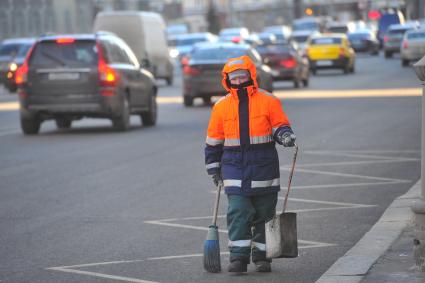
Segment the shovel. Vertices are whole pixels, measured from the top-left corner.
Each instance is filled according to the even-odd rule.
[[[275,214],[271,220],[265,223],[266,249],[266,258],[294,258],[298,256],[297,228],[296,213],[290,212],[285,212],[295,166],[298,151],[298,147],[295,143],[295,150],[293,158],[292,166],[289,177],[288,186],[283,206],[282,214]]]

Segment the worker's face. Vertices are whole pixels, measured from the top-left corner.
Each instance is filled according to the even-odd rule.
[[[249,76],[238,76],[238,77],[231,79],[230,80],[231,84],[233,85],[237,85],[247,82],[249,80]]]

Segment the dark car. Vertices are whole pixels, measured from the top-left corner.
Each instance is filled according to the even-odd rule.
[[[43,121],[54,118],[58,128],[70,128],[72,121],[86,117],[107,118],[111,119],[114,127],[120,131],[126,131],[129,127],[131,113],[140,115],[143,124],[147,126],[155,124],[157,112],[156,97],[157,88],[152,74],[139,66],[137,59],[126,43],[111,33],[101,32],[96,34],[78,35],[45,36],[38,39],[24,63],[17,71],[16,78],[20,100],[20,115],[22,131],[26,134],[37,134]]]
[[[372,31],[368,30],[360,30],[358,31],[352,32],[348,34],[348,38],[353,49],[357,52],[368,52],[372,54],[373,55],[378,55],[379,53],[379,42],[375,35]]]
[[[257,51],[247,44],[238,44],[223,42],[212,44],[197,44],[189,55],[190,59],[183,69],[183,97],[185,106],[192,106],[194,98],[199,97],[203,98],[205,103],[210,103],[212,96],[226,95],[226,91],[221,84],[222,80],[222,68],[229,58],[239,57],[245,55],[249,56],[254,63],[257,69],[257,80],[260,87],[270,92],[273,92],[273,81],[270,68],[263,64],[260,56]]]
[[[397,53],[401,51],[400,50],[401,45],[404,35],[407,31],[416,29],[419,27],[419,23],[415,22],[411,22],[413,23],[402,24],[402,25],[398,24],[392,25],[388,28],[387,32],[384,37],[384,43],[383,47],[385,56],[385,58],[391,58],[393,54],[393,53]]]
[[[270,66],[272,75],[274,81],[292,81],[295,88],[299,87],[301,83],[305,86],[308,86],[309,82],[309,65],[308,58],[306,58],[298,48],[295,43],[277,43],[275,44],[261,45],[256,47],[257,50],[263,58],[263,62]]]
[[[5,85],[8,90],[12,92],[16,92],[15,75],[16,71],[23,63],[28,52],[35,41],[35,39],[29,38],[17,38],[13,39],[7,39],[2,42],[0,46],[0,82]]]

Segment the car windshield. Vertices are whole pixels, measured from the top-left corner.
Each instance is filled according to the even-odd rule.
[[[346,26],[338,26],[340,27],[334,26],[336,27],[331,27],[327,29],[331,32],[340,33],[345,33],[349,30],[348,29]]]
[[[407,35],[407,38],[410,39],[425,39],[425,32],[414,32],[416,33],[411,33]]]
[[[406,28],[404,29],[397,29],[389,30],[389,34],[403,34],[408,30],[410,29]]]
[[[33,45],[28,43],[24,44],[10,43],[8,44],[3,44],[0,48],[0,56],[12,56],[14,55],[18,57],[24,57],[31,47]]]
[[[349,34],[348,37],[351,41],[352,40],[365,39],[370,38],[370,34],[366,33],[356,33],[354,34]]]
[[[272,45],[261,45],[256,47],[256,50],[261,54],[279,54],[288,53],[290,50],[290,46],[286,45],[278,44],[274,44]]]
[[[298,43],[302,43],[307,41],[309,37],[310,36],[304,35],[300,36],[300,35],[296,36],[292,36],[292,39]]]
[[[293,28],[293,30],[318,30],[319,28],[318,24],[314,22],[302,22],[298,23],[294,23]]]
[[[192,38],[187,38],[175,39],[174,42],[173,46],[183,46],[192,45],[199,42],[203,42],[207,40],[205,37],[194,37]]]
[[[341,38],[315,38],[317,39],[312,39],[311,44],[318,45],[336,44],[341,44]]]
[[[191,55],[191,59],[198,60],[226,60],[230,58],[240,57],[241,56],[246,55],[248,50],[247,49],[237,48],[200,48],[193,50],[193,51]]]
[[[59,44],[55,42],[50,41],[38,43],[30,60],[30,65],[51,68],[68,66],[69,67],[89,67],[96,66],[98,61],[98,57],[94,41],[76,41],[70,44]]]

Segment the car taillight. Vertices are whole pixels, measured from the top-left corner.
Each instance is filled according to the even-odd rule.
[[[405,41],[403,41],[402,47],[403,49],[407,49],[408,47],[408,43],[406,39]]]
[[[29,69],[28,64],[29,59],[34,49],[35,45],[36,44],[33,44],[27,54],[25,58],[24,62],[21,66],[16,69],[15,78],[15,83],[19,86],[27,82],[27,78]]]
[[[242,39],[241,37],[237,36],[233,37],[232,37],[231,41],[234,43],[241,43]]]
[[[280,65],[286,68],[295,68],[297,65],[297,60],[296,62],[295,58],[286,58],[288,59],[284,59],[280,61]]]
[[[384,39],[383,37],[384,42],[388,42],[389,41],[389,37],[388,36],[384,36]]]
[[[110,86],[112,87],[116,86],[119,80],[119,74],[111,67],[107,64],[104,58],[102,49],[99,43],[97,43],[98,57],[98,70],[100,85],[103,86]]]
[[[189,61],[189,57],[188,56],[184,56],[182,57],[180,62],[182,66],[186,66],[187,65]]]
[[[75,42],[75,40],[76,39],[72,38],[66,37],[68,38],[60,38],[56,39],[56,43],[59,44],[70,44]]]
[[[196,68],[189,66],[186,65],[185,67],[184,65],[183,72],[186,75],[192,76],[195,76],[200,74],[200,70]]]

